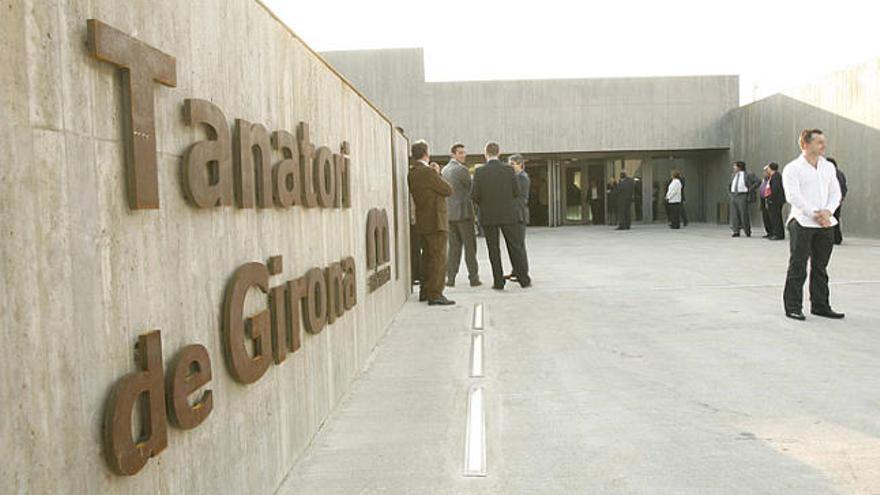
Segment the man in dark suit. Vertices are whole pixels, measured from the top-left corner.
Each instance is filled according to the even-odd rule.
[[[846,175],[840,170],[836,161],[834,158],[828,158],[826,159],[834,165],[842,196],[840,206],[834,211],[833,215],[838,221],[834,228],[834,243],[838,245],[842,244],[843,239],[842,236],[840,219],[842,206],[848,190],[847,188]]]
[[[525,170],[524,157],[519,154],[515,154],[508,157],[508,162],[515,172],[518,188],[518,195],[514,201],[514,205],[516,212],[517,225],[519,228],[523,246],[523,262],[528,269],[528,262],[527,251],[525,247],[526,230],[530,220],[529,197],[530,197],[531,181]],[[512,271],[506,278],[513,281],[518,281],[516,272]]]
[[[486,242],[493,273],[493,289],[504,290],[505,281],[499,246],[499,231],[503,234],[514,271],[517,275],[518,281],[523,288],[531,286],[521,230],[517,223],[517,218],[513,200],[519,196],[519,186],[513,169],[499,160],[500,148],[497,143],[488,142],[485,149],[486,164],[476,169],[473,186],[472,199],[479,208],[479,220],[484,229]]]
[[[453,193],[452,187],[441,177],[439,167],[435,164],[429,164],[428,144],[420,140],[412,145],[412,156],[416,163],[410,168],[407,179],[411,195],[415,205],[415,231],[422,236],[423,246],[421,265],[420,301],[427,300],[429,305],[450,305],[455,303],[443,295],[448,227],[448,222],[445,198]]]
[[[459,143],[452,146],[451,151],[452,155],[450,160],[442,170],[442,177],[453,187],[453,194],[446,199],[449,224],[449,255],[447,263],[447,275],[446,285],[454,288],[463,250],[471,287],[481,285],[478,272],[478,263],[476,257],[476,239],[474,219],[474,210],[471,198],[472,180],[469,169],[465,164],[467,156],[464,145]]]
[[[782,209],[786,199],[778,163],[774,162],[768,163],[769,185],[769,194],[765,199],[765,205],[770,224],[770,233],[769,240],[783,240],[785,237],[783,220],[782,215]]]
[[[631,227],[631,210],[635,184],[633,179],[629,177],[625,171],[620,171],[620,179],[617,185],[616,193],[618,226],[616,230],[629,230]]]

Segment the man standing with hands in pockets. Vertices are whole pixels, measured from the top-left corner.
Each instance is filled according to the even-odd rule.
[[[826,141],[822,131],[818,129],[804,129],[798,140],[803,153],[783,169],[782,180],[787,199],[792,207],[788,222],[790,237],[790,257],[783,297],[786,316],[796,320],[806,319],[802,311],[803,297],[803,285],[807,277],[806,266],[810,261],[810,275],[809,279],[811,308],[810,312],[815,315],[835,319],[843,318],[845,314],[836,312],[830,307],[827,268],[834,244],[834,226],[838,223],[833,214],[842,199],[835,167],[824,158]]]

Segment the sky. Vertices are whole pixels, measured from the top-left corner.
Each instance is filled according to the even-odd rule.
[[[526,2],[486,0],[403,1],[399,0],[323,1],[262,0],[316,51],[412,47],[424,47],[427,81],[660,76],[739,74],[741,103],[753,101],[844,68],[880,58],[880,1],[746,0],[711,1],[669,0],[664,1],[608,0],[602,2],[545,0]]]

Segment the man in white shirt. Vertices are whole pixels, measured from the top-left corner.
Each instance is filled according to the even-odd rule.
[[[737,161],[733,163],[733,172],[729,186],[730,201],[729,205],[730,225],[733,232],[732,237],[740,237],[740,230],[744,230],[747,237],[751,237],[751,231],[750,218],[748,208],[749,194],[754,186],[753,181],[756,179],[746,173],[746,163],[742,161]]]
[[[682,186],[680,178],[680,172],[674,169],[671,174],[672,179],[669,184],[665,198],[667,203],[667,208],[671,229],[680,229],[682,205]]]
[[[838,221],[832,216],[841,201],[841,191],[834,166],[824,158],[826,140],[821,130],[815,129],[802,130],[799,141],[803,153],[783,169],[782,180],[787,200],[792,205],[788,221],[790,237],[790,257],[783,297],[786,316],[797,320],[806,319],[802,311],[803,299],[803,285],[807,277],[807,261],[810,261],[810,290],[811,314],[840,320],[845,314],[832,311],[829,301],[828,275],[826,270],[834,244],[834,227]]]

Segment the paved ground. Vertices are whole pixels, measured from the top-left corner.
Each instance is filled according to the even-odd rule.
[[[784,319],[780,302],[788,244],[753,238],[730,239],[726,229],[697,225],[675,233],[659,226],[637,227],[628,233],[596,228],[531,229],[528,242],[535,287],[503,291],[467,289],[464,275],[448,294],[460,303],[451,309],[429,308],[412,300],[406,305],[361,376],[283,484],[278,493],[552,493],[773,494],[880,493],[880,253],[880,241],[852,240],[835,250],[831,265],[833,307],[848,313],[844,322],[812,318],[802,323]],[[488,477],[462,477],[467,390],[477,382],[487,391]],[[475,302],[485,303],[485,378],[468,379],[471,311]],[[480,245],[482,276],[490,279],[484,244]]]

